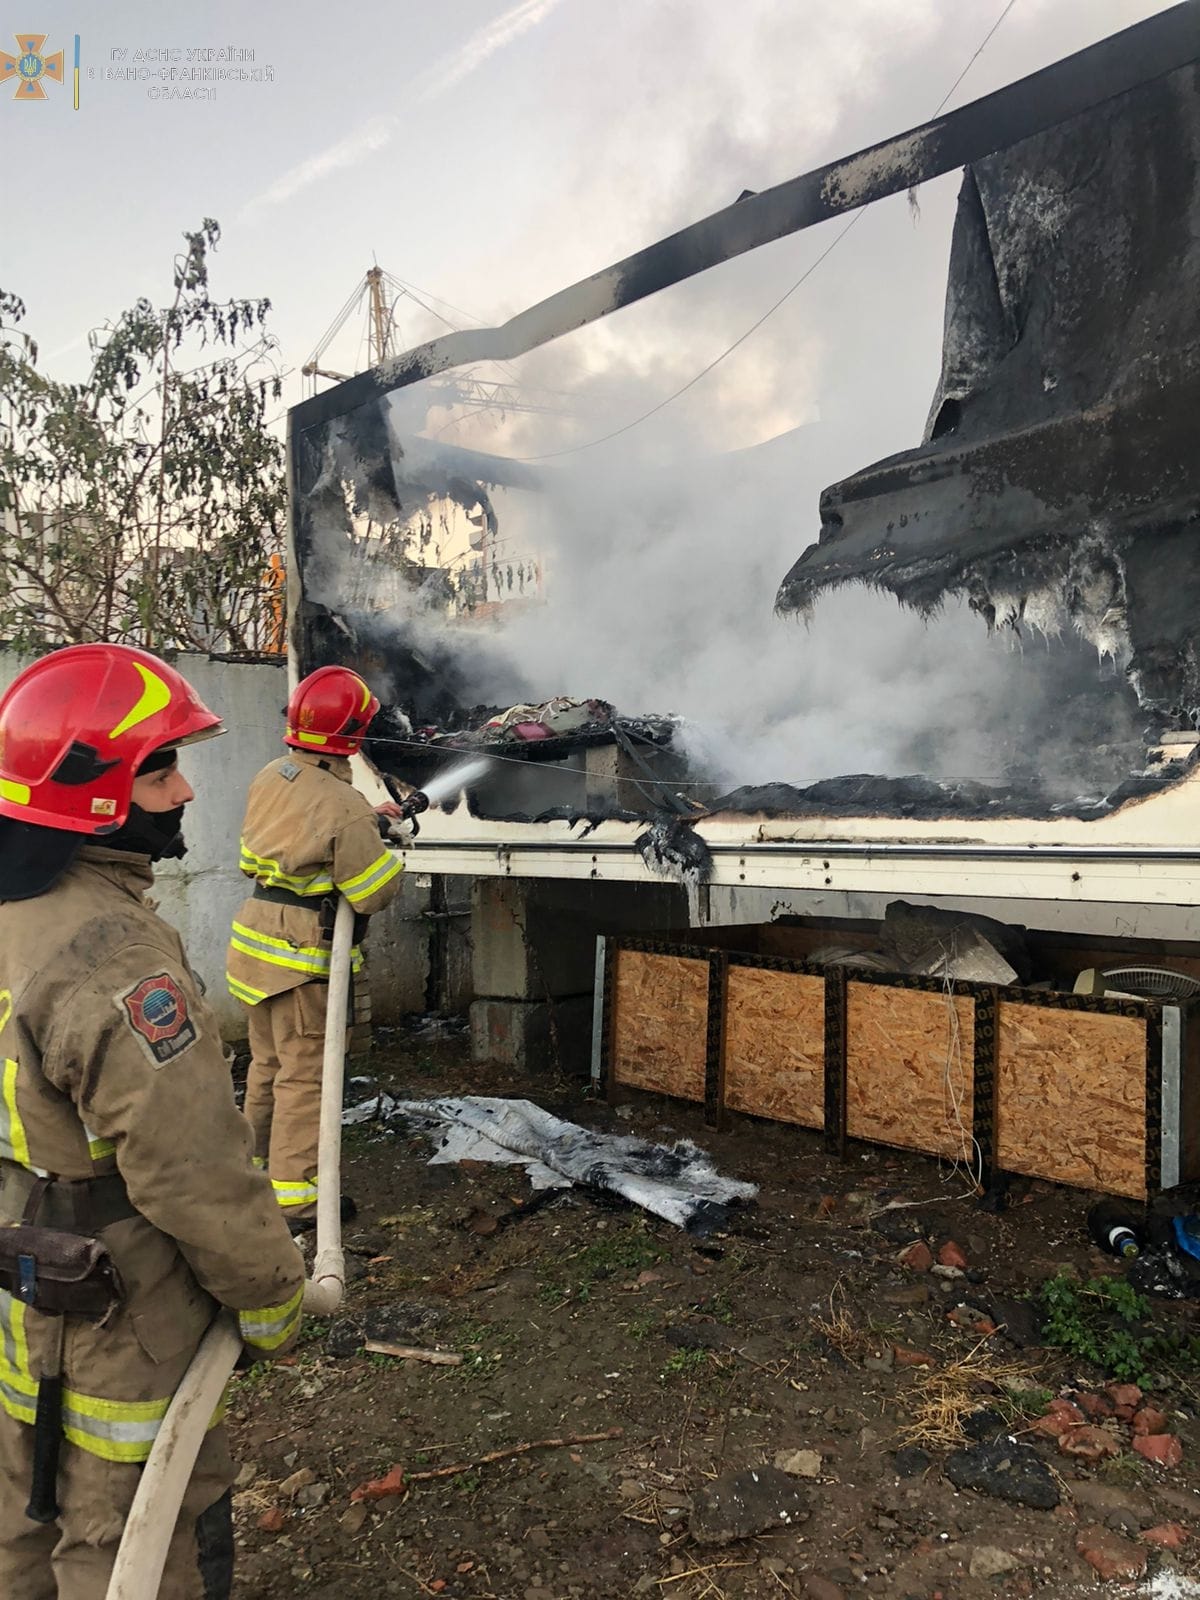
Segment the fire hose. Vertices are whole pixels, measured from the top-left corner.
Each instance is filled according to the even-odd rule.
[[[182,1501],[202,1443],[243,1346],[234,1317],[223,1311],[209,1328],[162,1421],[128,1515],[105,1600],[151,1600],[157,1593]],[[312,1277],[305,1285],[303,1309],[314,1316],[332,1316],[342,1303],[345,1281],[340,1209],[341,1121],[354,911],[347,899],[339,897],[333,932],[323,1067],[319,1138],[316,1249]]]

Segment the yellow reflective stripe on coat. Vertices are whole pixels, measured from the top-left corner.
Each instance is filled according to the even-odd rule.
[[[308,947],[295,945],[289,941],[260,932],[235,921],[232,925],[230,946],[233,950],[270,965],[316,977],[328,977],[330,970],[330,950],[326,947]],[[352,970],[357,972],[362,964],[361,950],[355,946],[351,955]]]
[[[251,850],[243,839],[240,844],[240,870],[247,875],[256,878],[263,886],[284,888],[299,895],[317,897],[333,892],[334,884],[329,873],[319,873],[306,878],[284,872],[279,863],[273,859],[259,856]]]
[[[258,1349],[270,1351],[278,1348],[290,1338],[300,1322],[303,1287],[281,1306],[239,1311],[238,1318],[240,1331],[244,1342]]]
[[[62,1432],[72,1444],[111,1462],[139,1464],[147,1460],[172,1396],[146,1401],[114,1401],[84,1394],[70,1388],[63,1388]],[[38,1384],[30,1369],[25,1323],[26,1306],[7,1293],[0,1290],[0,1408],[16,1421],[34,1425]],[[208,1424],[210,1428],[220,1421],[226,1411],[224,1398]]]
[[[0,1088],[0,1157],[6,1157],[27,1170],[31,1170],[27,1138],[17,1105],[17,1079],[20,1067],[16,1060],[6,1059],[3,1064],[3,1076]]]
[[[89,1155],[93,1161],[98,1161],[114,1154],[117,1146],[114,1141],[97,1136],[85,1126],[84,1131],[88,1141]]]
[[[318,1200],[318,1189],[315,1181],[306,1181],[292,1182],[271,1179],[277,1202],[283,1208],[312,1204]]]
[[[247,1004],[252,1006],[267,998],[267,993],[242,982],[227,971],[226,976],[227,985],[231,995]]]
[[[7,1292],[0,1291],[0,1405],[14,1419],[32,1424],[35,1419],[37,1384],[31,1374],[24,1323],[26,1307]]]
[[[397,853],[386,849],[368,868],[354,877],[338,883],[337,887],[352,904],[357,904],[392,880],[402,869],[402,863]]]

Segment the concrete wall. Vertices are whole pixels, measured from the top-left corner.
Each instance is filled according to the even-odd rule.
[[[183,861],[165,863],[158,869],[154,894],[162,917],[180,931],[193,966],[202,979],[228,1040],[245,1038],[244,1009],[228,995],[223,974],[230,922],[245,893],[246,881],[238,870],[238,842],[247,786],[259,768],[281,751],[282,713],[288,693],[286,668],[273,662],[237,662],[188,653],[172,658],[206,703],[226,721],[227,735],[182,751],[181,765],[198,796],[186,813],[185,832],[189,848]],[[430,879],[414,876],[386,912],[372,920],[368,950],[373,1016],[376,1023],[393,1024],[403,1013],[426,1010],[429,975]],[[7,686],[27,662],[11,652],[0,651],[0,689]],[[460,972],[465,958],[461,952],[442,964]],[[465,995],[450,996],[465,1009]],[[441,984],[433,1002],[443,1004]]]

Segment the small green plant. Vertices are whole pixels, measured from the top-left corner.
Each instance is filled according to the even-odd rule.
[[[600,1237],[578,1251],[547,1276],[538,1291],[538,1297],[545,1304],[556,1306],[569,1297],[584,1304],[590,1299],[593,1286],[599,1281],[618,1273],[634,1272],[649,1267],[664,1258],[665,1248],[647,1233],[641,1221],[631,1226]]]
[[[1180,1372],[1196,1365],[1200,1341],[1166,1335],[1153,1325],[1151,1303],[1122,1278],[1094,1278],[1082,1283],[1062,1274],[1044,1283],[1039,1295],[1045,1316],[1044,1337],[1047,1345],[1064,1350],[1068,1355],[1092,1363],[1114,1378],[1151,1387],[1166,1368]]]
[[[663,1382],[678,1376],[694,1378],[709,1364],[712,1352],[702,1349],[681,1349],[676,1351],[669,1357],[662,1370],[660,1378]]]
[[[725,1325],[731,1325],[735,1319],[735,1315],[732,1303],[726,1290],[722,1289],[711,1295],[703,1305],[702,1310],[710,1319]]]
[[[475,1471],[469,1471],[457,1475],[451,1481],[454,1489],[459,1495],[468,1496],[476,1492],[482,1485],[482,1475]]]
[[[642,1342],[651,1336],[659,1326],[660,1320],[659,1316],[653,1312],[631,1320],[626,1324],[626,1330],[630,1338],[636,1342]]]

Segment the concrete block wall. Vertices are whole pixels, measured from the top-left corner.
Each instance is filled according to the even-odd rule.
[[[662,934],[689,923],[684,890],[668,883],[643,885],[570,881],[482,878],[473,881],[471,932],[473,998],[470,1009],[472,1052],[475,1061],[582,1076],[589,1070],[596,939],[599,934]]]

